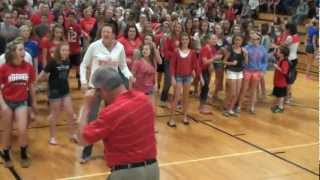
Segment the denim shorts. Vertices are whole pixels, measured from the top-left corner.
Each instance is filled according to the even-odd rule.
[[[187,75],[185,76],[175,76],[176,81],[177,83],[186,84],[190,84],[193,80],[193,79],[192,75]]]
[[[5,101],[9,108],[13,111],[14,111],[19,108],[22,107],[27,107],[28,105],[28,104],[27,100],[23,101],[15,101],[17,102],[9,101]]]

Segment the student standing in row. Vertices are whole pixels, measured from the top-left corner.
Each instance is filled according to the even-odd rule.
[[[277,52],[277,57],[278,61],[274,64],[275,71],[274,76],[274,85],[272,95],[274,95],[276,98],[274,105],[274,106],[271,107],[271,111],[274,113],[280,113],[284,111],[284,100],[287,94],[287,88],[288,86],[287,77],[289,69],[288,57],[289,55],[289,49],[286,47],[280,47],[278,51]]]
[[[166,123],[170,127],[176,127],[175,119],[174,121],[173,116],[176,109],[177,104],[177,100],[178,100],[180,96],[181,90],[183,91],[182,95],[183,109],[183,123],[188,126],[189,120],[187,116],[188,112],[189,104],[189,93],[190,85],[193,79],[192,73],[195,71],[196,75],[200,75],[201,84],[203,84],[203,80],[202,76],[200,72],[201,72],[197,58],[194,50],[189,49],[190,41],[189,37],[187,33],[181,33],[181,42],[180,46],[173,55],[170,64],[170,71],[172,84],[174,88],[174,95],[173,99],[171,103],[171,113],[170,120]]]
[[[237,116],[237,115],[234,111],[237,102],[238,102],[242,85],[243,73],[244,65],[248,63],[248,54],[245,48],[242,48],[243,38],[243,37],[239,35],[235,35],[232,40],[232,46],[226,50],[226,55],[224,59],[224,64],[226,64],[226,68],[227,90],[224,107],[226,110],[223,114],[226,116]]]

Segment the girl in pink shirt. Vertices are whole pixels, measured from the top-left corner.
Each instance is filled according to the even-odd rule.
[[[135,83],[133,84],[133,88],[136,90],[143,92],[148,95],[149,95],[153,103],[154,101],[153,94],[154,94],[156,78],[156,62],[153,57],[154,57],[154,51],[151,45],[149,44],[143,44],[141,48],[142,48],[142,58],[133,62],[132,69],[131,69],[133,74],[136,79]]]

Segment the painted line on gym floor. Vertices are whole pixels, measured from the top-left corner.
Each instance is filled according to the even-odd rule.
[[[274,153],[269,150],[254,143],[253,143],[241,138],[242,137],[235,136],[225,130],[215,126],[215,125],[207,123],[208,122],[198,121],[202,124],[208,126],[206,127],[210,127],[213,129],[229,136],[248,145],[264,152],[281,160],[299,168],[316,176],[319,176],[319,173],[318,173],[303,166],[297,163],[280,156]],[[318,141],[317,143],[319,143]]]
[[[269,150],[258,145],[241,138],[242,137],[232,135],[232,134],[227,131],[207,122],[201,120],[201,121],[198,120],[194,117],[190,115],[188,115],[188,117],[206,126],[218,131],[244,143],[255,148],[264,152],[279,159],[284,161],[305,171],[317,176],[320,176],[320,174],[301,165],[285,158],[273,153]],[[179,112],[178,110],[177,112]]]
[[[41,129],[45,128],[49,128],[49,125],[42,125],[38,126],[32,126],[28,128],[28,130]],[[161,115],[156,115],[156,118],[162,118],[169,117],[172,115],[168,114],[159,114]],[[58,124],[55,126],[60,127],[66,126],[69,124],[65,123],[61,123],[63,124]],[[172,116],[179,116],[182,114],[175,114]],[[3,131],[1,128],[0,133]],[[13,129],[13,131],[14,131],[18,129]]]
[[[317,111],[320,109],[316,107],[315,107],[302,104],[296,103],[291,103],[289,104],[288,105],[288,106],[301,108],[306,109]]]
[[[226,155],[213,156],[202,158],[190,160],[178,161],[173,162],[163,163],[158,166],[163,167],[165,167],[175,165],[179,165],[193,163],[204,161],[219,159],[229,158],[236,157],[244,156],[254,154],[261,153],[265,152],[261,150],[255,150],[257,151],[252,151],[241,153],[226,154]],[[313,142],[315,143],[302,144],[290,146],[286,146],[274,148],[271,148],[270,151],[286,150],[312,146],[317,145],[320,143],[318,142]],[[64,178],[56,179],[59,180],[74,180],[86,178],[101,176],[105,176],[111,173],[109,172],[105,172],[101,173],[97,173],[80,176],[77,176]]]
[[[21,177],[16,170],[14,166],[7,168],[11,173],[16,180],[21,180],[22,178]],[[4,155],[0,150],[0,156],[3,160],[4,162]]]
[[[314,175],[319,176],[320,174],[301,165],[285,158],[280,156],[280,155],[274,153],[269,150],[258,145],[254,143],[248,141],[244,139],[239,136],[235,136],[227,131],[205,121],[199,120],[191,115],[188,115],[188,117],[198,123],[200,123],[206,126],[216,130],[231,137],[244,143],[248,145],[264,152],[268,154],[286,162],[290,164],[308,172]],[[183,113],[177,110],[176,111],[176,112],[181,114]]]

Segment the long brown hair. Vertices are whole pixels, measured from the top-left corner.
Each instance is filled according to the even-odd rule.
[[[49,39],[50,41],[54,40],[55,33],[56,29],[61,29],[62,31],[62,36],[60,40],[60,41],[64,41],[65,40],[64,37],[64,27],[59,24],[55,24],[50,31],[49,35]]]
[[[69,48],[69,44],[67,42],[63,41],[64,42],[59,43],[56,47],[54,51],[53,58],[55,60],[61,62],[62,60],[61,54],[60,52],[62,48],[62,46],[68,46]]]
[[[143,50],[144,46],[149,46],[150,49],[149,62],[153,67],[156,67],[155,52],[155,51],[152,46],[153,45],[143,43],[140,48],[141,53],[141,57],[143,57]]]
[[[172,23],[174,24],[173,25],[171,31],[171,37],[174,39],[178,39],[179,41],[180,37],[180,34],[176,34],[176,30],[175,32],[176,26],[180,26],[181,28],[181,32],[180,33],[184,32],[183,31],[183,27],[182,24],[177,21],[176,21]]]

